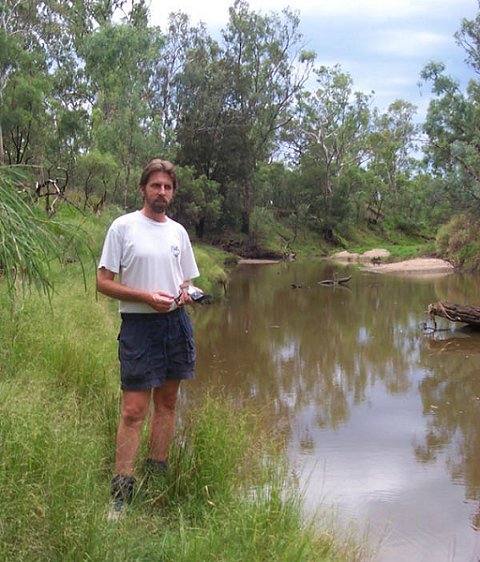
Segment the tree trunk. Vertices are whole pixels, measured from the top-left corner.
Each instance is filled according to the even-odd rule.
[[[124,206],[124,210],[126,211],[128,207],[128,195],[131,172],[131,169],[130,162],[128,162],[126,168],[126,175],[124,187],[124,197],[123,195],[124,202],[123,200]]]
[[[439,302],[428,305],[428,313],[431,317],[438,316],[445,318],[450,321],[466,323],[471,325],[480,327],[480,307],[450,303],[446,301],[439,301]]]
[[[0,166],[3,166],[4,164],[4,154],[3,135],[3,131],[1,123],[0,124]]]
[[[247,179],[243,186],[243,207],[241,217],[242,222],[241,225],[241,233],[248,235],[250,232],[250,194],[251,190],[249,181]]]

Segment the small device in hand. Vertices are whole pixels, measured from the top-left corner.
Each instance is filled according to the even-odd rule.
[[[189,286],[185,289],[188,295],[194,302],[201,302],[205,297],[206,296],[204,292],[200,289],[192,285],[187,285]]]

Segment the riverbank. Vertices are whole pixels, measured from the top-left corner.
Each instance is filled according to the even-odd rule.
[[[163,483],[147,484],[140,468],[147,452],[142,446],[138,466],[138,492],[125,520],[113,526],[106,521],[119,402],[116,344],[119,317],[116,304],[102,296],[96,297],[93,271],[84,288],[79,264],[71,264],[57,272],[51,302],[34,292],[27,294],[13,313],[3,286],[0,295],[0,385],[4,399],[0,404],[0,439],[3,445],[0,475],[1,506],[0,511],[0,557],[7,562],[22,560],[161,560],[165,562],[219,561],[268,561],[342,562],[365,559],[358,554],[358,546],[312,519],[306,522],[302,510],[302,497],[297,483],[289,474],[284,454],[269,432],[270,424],[262,421],[260,413],[230,404],[221,396],[203,396],[199,406],[179,410],[179,421],[170,456],[172,471]]]

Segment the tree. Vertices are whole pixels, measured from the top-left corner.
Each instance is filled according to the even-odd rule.
[[[410,211],[410,195],[415,195],[407,186],[417,164],[412,155],[416,147],[415,142],[418,138],[419,128],[413,121],[416,109],[414,105],[406,101],[399,99],[390,104],[386,112],[381,115],[378,111],[374,111],[372,130],[368,140],[369,146],[369,159],[367,164],[368,170],[374,174],[375,181],[370,182],[369,196],[367,208],[371,214],[373,222],[377,223],[386,216],[386,211],[393,211],[397,220],[404,224],[412,218],[408,211],[402,218],[402,209]]]
[[[290,138],[290,144],[310,184],[312,207],[316,211],[318,220],[323,222],[322,230],[328,239],[332,236],[332,218],[341,208],[335,209],[335,202],[345,209],[346,186],[342,181],[342,177],[350,168],[358,166],[366,160],[370,122],[369,96],[362,93],[353,91],[353,82],[349,74],[345,73],[337,65],[330,68],[322,66],[314,71],[317,77],[317,88],[314,93],[305,92],[299,99],[296,117]]]
[[[112,195],[118,174],[118,164],[112,155],[108,153],[104,154],[96,150],[93,150],[83,155],[80,155],[77,160],[77,172],[76,177],[78,187],[82,186],[84,194],[84,209],[90,206],[96,210],[102,207],[107,199],[108,195]]]
[[[181,197],[174,199],[173,210],[176,219],[185,224],[191,225],[195,230],[197,237],[202,239],[206,231],[211,232],[215,230],[221,215],[222,203],[222,198],[219,192],[219,185],[205,176],[196,177],[193,168],[184,168],[178,167],[177,170],[178,181],[181,186]]]
[[[261,15],[249,10],[248,4],[241,0],[236,0],[230,11],[229,23],[223,33],[225,49],[225,63],[228,82],[232,86],[228,100],[229,106],[238,119],[243,135],[243,157],[246,161],[244,176],[236,178],[242,199],[242,232],[249,233],[249,216],[252,206],[255,186],[253,180],[258,163],[269,159],[277,147],[280,132],[291,120],[290,108],[308,78],[314,55],[303,50],[302,37],[298,30],[299,17],[288,9],[283,10],[281,18],[278,14]]]
[[[373,131],[370,137],[370,159],[369,167],[377,173],[392,192],[397,192],[399,187],[398,181],[400,173],[409,173],[413,163],[412,152],[415,148],[415,142],[418,132],[418,126],[413,122],[413,118],[416,113],[416,108],[413,104],[399,99],[390,104],[386,113],[380,115],[376,111],[373,120]]]
[[[31,0],[4,0],[0,5],[0,105],[2,112],[0,119],[0,165],[4,160],[3,138],[5,119],[9,118],[9,162],[16,162],[34,159],[38,165],[52,153],[58,162],[62,138],[55,146],[51,146],[52,132],[59,121],[64,121],[71,109],[76,110],[75,118],[84,117],[87,100],[82,82],[82,67],[76,48],[93,24],[91,11],[101,0],[83,3],[78,0],[59,2],[55,0],[45,0],[38,2]],[[35,136],[42,139],[40,154],[35,154],[33,140]],[[31,150],[32,154],[24,155]],[[57,114],[61,108],[62,114]]]
[[[92,131],[95,148],[104,153],[112,152],[121,163],[124,175],[123,206],[127,209],[129,202],[129,194],[132,182],[133,170],[146,160],[146,148],[152,148],[148,142],[153,116],[149,113],[148,101],[150,94],[150,81],[154,63],[160,56],[161,38],[158,32],[147,27],[146,17],[141,23],[136,20],[135,25],[128,23],[106,25],[90,35],[82,50],[86,63],[85,70],[89,80],[91,90],[95,92],[92,116]],[[160,138],[155,146],[162,147]]]
[[[428,143],[425,149],[428,161],[434,171],[442,175],[446,183],[450,185],[449,194],[456,207],[475,209],[480,213],[480,84],[472,78],[465,93],[461,91],[458,82],[444,73],[446,67],[440,63],[431,63],[424,68],[421,75],[423,79],[432,83],[433,92],[437,97],[430,102],[424,129],[428,137]]]
[[[280,132],[290,119],[289,110],[296,96],[307,79],[312,60],[312,54],[302,56],[298,17],[286,9],[281,16],[275,14],[261,15],[250,10],[247,3],[237,0],[230,9],[229,23],[222,33],[223,40],[220,46],[212,41],[204,41],[198,50],[190,52],[181,80],[180,118],[177,129],[180,146],[180,161],[185,165],[193,165],[197,171],[222,184],[226,217],[241,212],[241,229],[248,234],[250,213],[255,199],[255,175],[258,163],[269,161],[278,145]]]
[[[27,24],[22,17],[25,13],[29,13],[33,10],[35,6],[34,2],[25,0],[5,0],[0,3],[0,112],[0,166],[4,165],[4,138],[3,125],[5,117],[5,90],[13,73],[17,69],[19,57],[24,58],[24,51],[28,51],[30,39],[28,35],[31,25]]]
[[[457,42],[465,50],[467,57],[466,62],[471,65],[477,74],[480,74],[480,14],[473,20],[463,19],[460,29],[455,35]],[[480,2],[479,0],[478,5],[480,10]]]

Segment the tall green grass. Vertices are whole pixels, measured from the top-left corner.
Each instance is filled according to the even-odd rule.
[[[119,402],[116,343],[119,321],[115,303],[103,297],[96,298],[92,276],[85,292],[80,266],[74,263],[58,272],[50,302],[36,293],[26,296],[12,314],[5,287],[0,287],[0,559],[7,561],[193,561],[351,561],[363,558],[355,544],[346,544],[302,517],[302,497],[295,483],[290,478],[282,451],[262,428],[267,427],[258,414],[236,406],[217,396],[206,396],[201,406],[181,407],[176,435],[170,456],[172,470],[165,479],[155,482],[144,480],[140,466],[146,450],[139,455],[139,489],[125,519],[116,524],[106,522]]]

